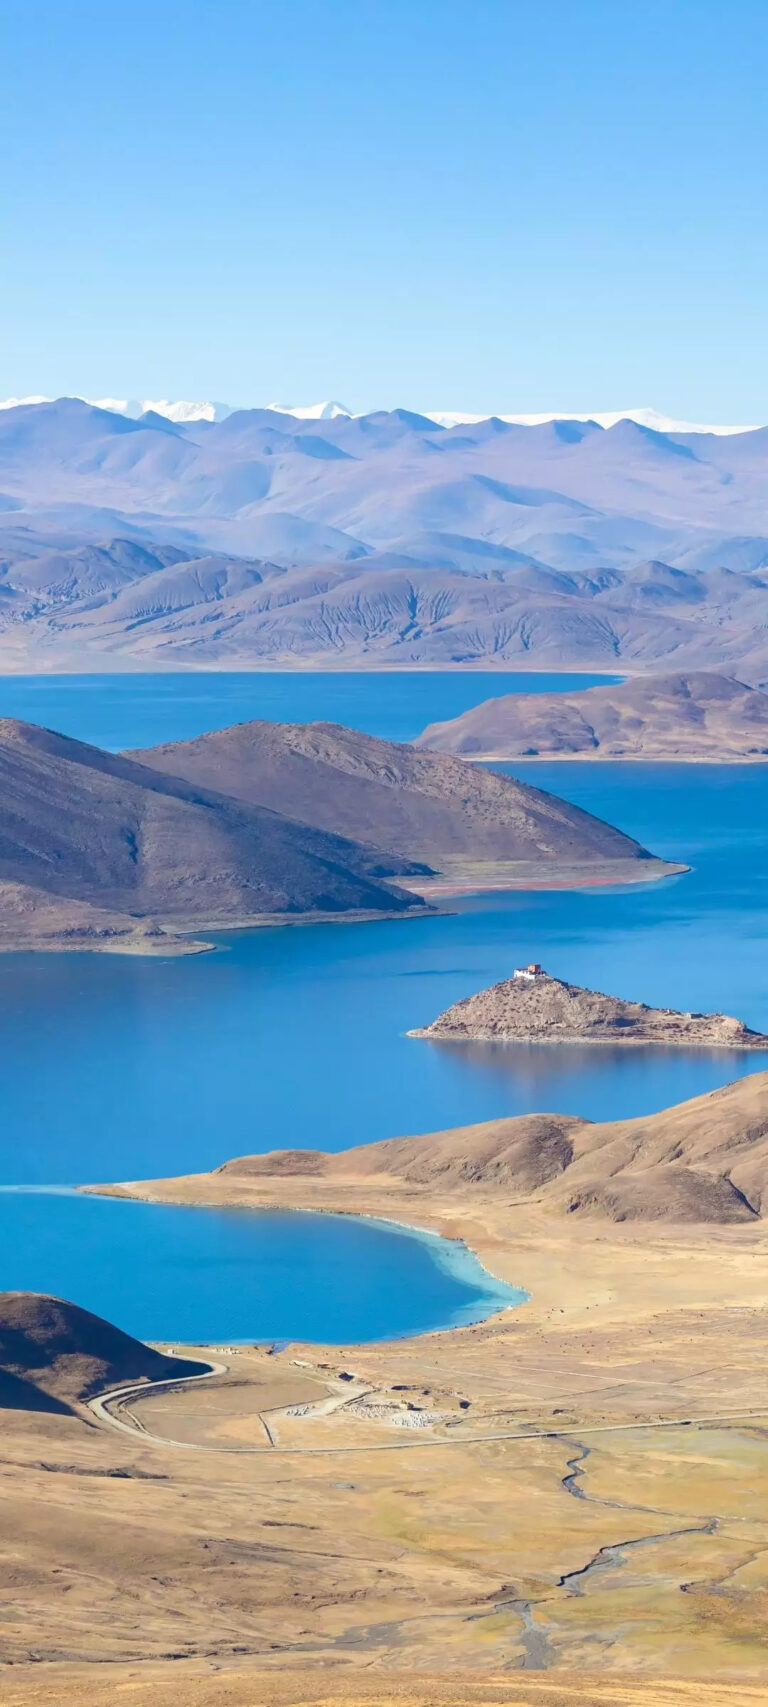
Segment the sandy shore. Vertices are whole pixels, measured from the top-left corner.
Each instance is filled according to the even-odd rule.
[[[217,1173],[83,1188],[91,1192],[153,1202],[203,1206],[296,1209],[373,1217],[462,1241],[494,1278],[527,1291],[529,1300],[478,1325],[359,1350],[367,1369],[395,1363],[417,1367],[422,1357],[470,1376],[480,1356],[483,1387],[507,1389],[507,1357],[514,1347],[517,1376],[517,1414],[548,1419],[552,1397],[582,1422],[639,1421],[680,1412],[680,1399],[689,1411],[762,1405],[768,1398],[762,1372],[748,1363],[737,1376],[732,1360],[741,1329],[733,1314],[768,1320],[768,1231],[761,1222],[740,1226],[572,1222],[528,1201],[516,1203],[505,1194],[409,1185],[388,1177],[322,1179],[309,1176],[251,1177]],[[608,1404],[602,1391],[563,1364],[563,1335],[589,1333],[611,1344],[610,1359],[635,1367],[637,1347],[624,1338],[632,1325],[654,1323],[651,1338],[661,1331],[675,1367],[675,1405],[669,1409],[670,1389],[666,1377],[658,1386],[644,1368],[631,1380],[625,1371]],[[723,1363],[703,1374],[691,1366],[688,1333],[694,1319],[723,1338]],[[535,1346],[538,1373],[527,1381],[527,1404],[521,1390],[524,1350]]]

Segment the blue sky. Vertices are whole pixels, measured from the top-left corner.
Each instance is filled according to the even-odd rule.
[[[768,7],[739,0],[470,0],[107,0],[0,0],[0,245],[0,395],[36,392],[302,402],[335,395],[356,409],[397,406],[509,411],[654,406],[692,419],[746,421],[768,419],[767,263]]]

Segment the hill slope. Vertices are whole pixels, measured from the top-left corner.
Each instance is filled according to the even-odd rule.
[[[320,830],[370,842],[399,859],[424,861],[442,871],[451,861],[582,861],[586,872],[595,860],[640,860],[649,858],[639,844],[616,829],[552,795],[513,779],[475,769],[452,757],[417,751],[414,747],[378,739],[335,724],[281,724],[256,721],[202,736],[194,740],[131,753],[127,757],[205,788],[215,788],[241,801],[300,819]]]
[[[194,1374],[203,1367],[175,1357],[163,1356],[80,1306],[43,1294],[4,1291],[0,1296],[0,1409],[22,1409],[64,1412],[107,1387],[145,1379],[153,1381]]]
[[[196,1202],[264,1202],[322,1207],[349,1207],[359,1186],[368,1208],[417,1217],[419,1202],[433,1212],[437,1205],[446,1213],[455,1194],[468,1209],[468,1198],[480,1193],[510,1204],[530,1200],[555,1215],[582,1216],[611,1221],[753,1223],[768,1212],[768,1072],[762,1072],[650,1116],[597,1124],[568,1115],[541,1114],[505,1119],[413,1137],[391,1139],[333,1154],[315,1151],[278,1152],[235,1159],[212,1173],[178,1181],[141,1182],[121,1190],[154,1200]]]
[[[43,729],[7,719],[0,721],[0,884],[22,885],[26,895],[76,903],[73,925],[82,922],[81,904],[134,918],[156,918],[182,927],[214,921],[232,925],[258,915],[290,916],[363,911],[370,914],[407,912],[417,905],[414,897],[377,880],[382,869],[412,875],[419,867],[287,819],[266,809],[244,804]],[[19,929],[24,927],[24,907],[20,908]]]
[[[726,761],[768,758],[768,694],[715,672],[700,672],[632,678],[616,685],[592,687],[580,692],[508,695],[486,701],[451,721],[431,724],[416,741],[420,748],[473,758],[572,757],[596,759],[629,758]]]

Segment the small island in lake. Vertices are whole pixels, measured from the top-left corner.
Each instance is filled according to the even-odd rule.
[[[619,998],[568,983],[547,973],[537,962],[516,969],[513,976],[456,1003],[439,1015],[429,1026],[409,1031],[408,1036],[458,1041],[602,1043],[618,1043],[768,1049],[768,1037],[747,1027],[741,1020],[722,1014],[688,1013]]]

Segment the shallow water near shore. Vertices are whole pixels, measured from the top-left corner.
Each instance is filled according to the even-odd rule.
[[[239,1154],[282,1147],[343,1148],[351,1144],[535,1110],[555,1110],[606,1120],[652,1111],[768,1067],[768,1054],[714,1050],[430,1043],[405,1036],[456,1000],[510,974],[516,964],[533,959],[570,981],[662,1006],[731,1012],[758,1030],[768,1030],[768,767],[560,762],[521,765],[521,779],[561,794],[637,836],[652,852],[692,865],[683,877],[628,888],[463,897],[442,917],[223,934],[217,954],[165,960],[75,954],[0,956],[0,1181],[13,1184],[98,1182],[205,1170]],[[0,1194],[0,1287],[43,1286],[42,1217],[70,1214],[64,1198],[37,1199],[41,1221],[9,1194]],[[362,678],[363,687],[347,676],[331,678],[335,699],[326,714],[387,734],[386,719],[406,724],[414,685],[409,677]],[[417,677],[420,723],[453,714],[455,683],[471,698],[511,689],[510,676],[491,689],[486,676]],[[177,732],[157,727],[158,678],[150,678],[151,707],[144,704],[142,678],[120,678],[120,744]],[[76,678],[43,719],[66,729]],[[153,1248],[145,1260],[160,1261],[168,1222],[149,1221]],[[160,678],[164,695],[185,689],[185,678]],[[79,692],[94,715],[99,700],[81,683]],[[110,700],[104,728],[89,733],[109,745]],[[71,1294],[79,1299],[77,1255],[74,1245]],[[301,714],[285,696],[277,716]],[[318,1337],[334,1339],[332,1311]],[[28,1213],[26,1245],[16,1229]],[[365,1280],[363,1246],[356,1259]],[[237,1337],[230,1326],[215,1336]]]
[[[377,1220],[342,1215],[168,1206],[60,1192],[0,1191],[4,1265],[14,1268],[16,1286],[70,1297],[142,1339],[217,1344],[221,1342],[291,1340],[352,1344],[465,1325],[522,1302],[527,1294],[492,1277],[462,1243]]]

